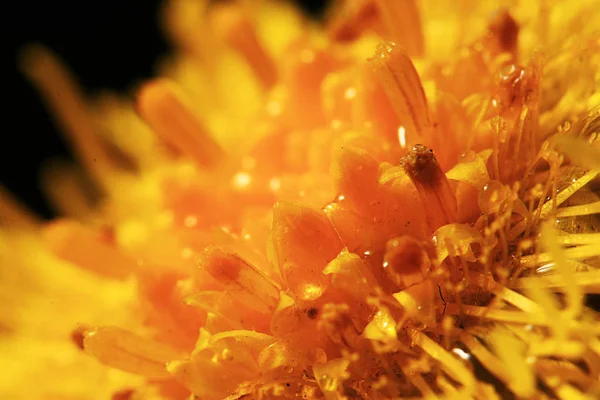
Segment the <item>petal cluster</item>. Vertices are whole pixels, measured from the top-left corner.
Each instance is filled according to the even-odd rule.
[[[169,0],[164,9],[164,25],[177,51],[164,63],[160,77],[139,87],[132,99],[109,94],[91,100],[82,93],[55,55],[37,46],[24,53],[23,68],[54,111],[78,157],[81,165],[55,164],[46,173],[46,191],[64,218],[43,224],[3,192],[0,207],[2,229],[1,289],[17,286],[7,297],[28,312],[21,320],[0,306],[0,331],[3,348],[28,337],[33,343],[50,338],[47,349],[69,347],[68,369],[91,362],[90,355],[103,364],[73,372],[71,386],[58,387],[49,382],[27,392],[28,398],[68,398],[74,391],[89,399],[111,391],[114,399],[217,399],[592,398],[600,393],[600,314],[585,302],[600,292],[600,178],[600,36],[591,29],[600,22],[594,1],[542,3],[515,2],[499,10],[494,2],[338,0],[322,24],[307,20],[290,4],[274,1],[209,2],[202,0]],[[38,353],[18,362],[51,366],[58,356]],[[52,299],[59,299],[64,309],[16,300]],[[42,275],[52,282],[38,294],[35,283]],[[42,310],[57,320],[45,323]],[[17,370],[13,383],[27,375]],[[23,277],[12,265],[36,278]],[[78,292],[89,292],[73,303]]]

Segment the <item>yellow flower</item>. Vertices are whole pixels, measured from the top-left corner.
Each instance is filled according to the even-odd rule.
[[[3,191],[0,203],[0,294],[0,397],[11,399],[183,399],[281,399],[502,398],[595,398],[600,392],[600,314],[584,302],[600,290],[599,184],[600,58],[600,16],[594,1],[510,1],[501,9],[495,1],[348,0],[335,2],[324,24],[311,23],[288,3],[266,0],[213,3],[201,0],[169,0],[163,20],[177,51],[163,64],[161,77],[138,88],[134,100],[114,95],[85,99],[62,64],[49,51],[34,46],[23,53],[23,68],[51,107],[80,160],[80,165],[56,165],[45,173],[45,189],[63,218],[43,224]]]

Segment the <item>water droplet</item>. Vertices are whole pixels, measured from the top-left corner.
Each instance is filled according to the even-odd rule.
[[[224,349],[221,354],[221,358],[224,360],[229,361],[233,359],[233,355],[230,349]]]
[[[398,137],[401,148],[405,149],[407,144],[406,137],[406,130],[404,126],[400,126],[398,129]]]
[[[181,253],[181,257],[185,259],[190,259],[193,253],[192,249],[186,247],[182,249]]]
[[[348,87],[345,92],[344,95],[345,99],[350,100],[354,99],[356,96],[357,92],[356,88],[352,87]]]
[[[279,178],[275,177],[272,177],[269,182],[269,186],[270,190],[274,192],[278,191],[281,187],[281,182]]]
[[[453,348],[451,351],[463,360],[468,361],[471,359],[471,355],[463,350],[459,348]]]
[[[240,172],[236,174],[235,174],[232,180],[233,186],[238,189],[242,189],[247,187],[251,184],[252,179],[251,175],[245,172]]]

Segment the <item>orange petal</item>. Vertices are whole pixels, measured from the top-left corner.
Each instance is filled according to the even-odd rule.
[[[459,182],[456,186],[455,194],[457,201],[457,203],[461,205],[458,209],[457,218],[457,222],[464,223],[471,223],[477,220],[481,213],[478,202],[480,190],[471,185],[463,182]]]
[[[271,320],[271,331],[273,335],[280,338],[287,343],[293,343],[294,347],[308,355],[311,350],[321,349],[327,353],[336,350],[331,348],[331,343],[328,339],[326,333],[319,329],[320,318],[322,313],[322,309],[324,304],[332,302],[340,302],[340,297],[333,300],[327,296],[323,296],[315,301],[297,301],[285,293],[282,293],[280,303]]]
[[[225,290],[252,309],[263,313],[272,312],[276,307],[279,300],[279,293],[280,289],[272,282],[268,279],[266,275],[235,254],[226,252],[220,249],[212,248],[207,250],[198,263],[199,267],[206,270],[215,279],[223,285]]]
[[[420,77],[408,55],[398,46],[392,42],[383,42],[378,45],[374,57],[369,60],[377,76],[393,105],[401,124],[405,127],[410,143],[415,143],[416,139],[427,134],[432,125],[430,113],[427,101]]]
[[[100,327],[85,332],[84,347],[85,351],[109,366],[150,378],[164,378],[169,377],[166,367],[166,363],[179,357],[179,353],[170,347],[158,342],[153,341],[116,327]]]
[[[209,350],[205,350],[190,360],[176,361],[169,363],[168,368],[169,372],[179,381],[200,398],[208,400],[218,400],[223,399],[235,391],[239,384],[257,377],[258,373],[254,371],[249,371],[242,365],[236,364],[234,357],[230,360],[220,360],[215,363],[215,354]]]
[[[197,292],[186,297],[184,300],[186,304],[199,308],[208,314],[207,321],[207,326],[210,318],[217,318],[220,323],[228,326],[232,329],[250,329],[259,332],[269,332],[270,322],[270,315],[258,312],[251,308],[246,303],[235,298],[227,292],[221,291],[209,291]],[[211,333],[216,333],[220,331],[210,330]]]
[[[140,281],[140,295],[142,299],[142,309],[145,314],[147,324],[157,327],[157,337],[179,348],[188,350],[193,348],[199,330],[205,319],[205,314],[197,309],[185,304],[183,300],[186,294],[182,286],[184,282],[181,275],[173,272],[166,272],[153,276],[148,276]]]
[[[204,399],[223,399],[233,392],[242,383],[253,379],[259,376],[258,356],[261,351],[273,343],[276,339],[271,336],[250,331],[230,331],[217,334],[209,338],[207,342],[203,344],[205,348],[198,350],[189,360],[176,361],[169,364],[168,369],[171,373],[195,394]]]
[[[125,254],[117,248],[103,240],[102,234],[73,221],[60,220],[46,226],[43,230],[44,241],[57,256],[82,268],[108,277],[124,279],[138,269],[134,259]]]
[[[217,35],[224,39],[226,43],[242,55],[248,63],[257,77],[266,89],[271,88],[278,80],[278,74],[276,66],[273,60],[259,41],[254,27],[241,6],[233,2],[228,3],[217,3],[210,8],[210,20]]]
[[[360,301],[364,301],[370,294],[374,293],[378,285],[376,280],[366,264],[358,255],[342,251],[334,260],[330,262],[323,272],[328,275],[332,275],[332,282],[333,286],[344,290]]]
[[[359,83],[357,88],[358,92],[357,96],[359,101],[359,105],[356,109],[356,124],[359,126],[371,127],[372,134],[382,137],[397,145],[398,143],[398,129],[403,125],[395,109],[396,105],[392,103],[392,98],[387,95],[385,85],[380,78],[380,72],[371,67],[373,65],[366,65],[361,72]]]
[[[279,203],[274,207],[271,240],[274,262],[278,264],[286,283],[293,294],[299,298],[306,300],[320,297],[328,285],[330,281],[322,272],[326,265],[337,256],[343,246],[341,241],[330,222],[322,213],[296,204],[286,203]]]
[[[211,167],[215,165],[223,158],[224,154],[222,150],[202,123],[194,114],[191,107],[187,102],[182,93],[178,92],[176,85],[168,80],[160,79],[144,85],[138,94],[137,103],[137,109],[143,119],[150,125],[160,138],[180,152],[190,157],[199,165],[205,167]]]
[[[332,173],[334,184],[338,193],[343,200],[348,202],[354,208],[363,212],[368,213],[372,210],[376,197],[378,189],[378,180],[379,164],[365,152],[358,149],[344,147],[337,152],[334,163],[332,167]]]
[[[350,71],[333,72],[327,75],[322,86],[322,101],[325,114],[330,121],[336,120],[343,121],[353,122],[353,117],[356,116],[356,109],[359,105],[357,101],[358,97],[358,89],[355,69]]]
[[[416,0],[375,0],[380,14],[387,29],[388,34],[391,40],[404,47],[410,56],[422,56],[424,52],[424,39],[420,14]]]
[[[375,222],[363,217],[356,211],[349,208],[342,202],[334,202],[325,206],[323,210],[334,226],[345,247],[352,253],[362,254],[367,251],[377,248],[378,244],[381,240],[381,231]]]
[[[380,26],[380,12],[374,0],[356,0],[354,1],[345,1],[336,9],[331,14],[331,18],[328,22],[327,30],[330,37],[334,40],[345,42],[354,40],[359,38],[362,33],[368,31],[377,31]]]
[[[472,129],[464,107],[455,96],[436,89],[434,98],[432,101],[432,118],[435,122],[436,126],[436,134],[429,138],[424,144],[431,148],[435,149],[437,157],[443,171],[449,170],[457,161],[460,154],[464,151],[473,149],[476,139]]]
[[[321,84],[328,73],[332,71],[339,62],[335,59],[327,49],[316,49],[305,37],[293,43],[284,57],[283,75],[282,80],[287,90],[287,97],[288,103],[284,112],[287,125],[299,130],[314,128],[323,125],[325,121],[321,100]]]

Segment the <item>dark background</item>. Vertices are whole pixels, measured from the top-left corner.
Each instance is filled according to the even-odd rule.
[[[41,43],[50,48],[62,58],[76,74],[84,89],[89,93],[108,88],[124,92],[134,83],[152,76],[156,58],[168,49],[158,25],[158,12],[161,4],[161,0],[108,0],[87,2],[79,0],[35,0],[10,3],[8,13],[4,14],[5,36],[10,42],[9,51],[3,55],[3,67],[9,70],[3,73],[2,92],[3,101],[0,150],[0,182],[35,210],[46,217],[52,216],[39,189],[39,172],[42,161],[57,157],[69,157],[69,151],[36,93],[17,69],[17,53],[27,43]],[[313,16],[319,16],[324,7],[325,0],[299,0],[300,5]]]

